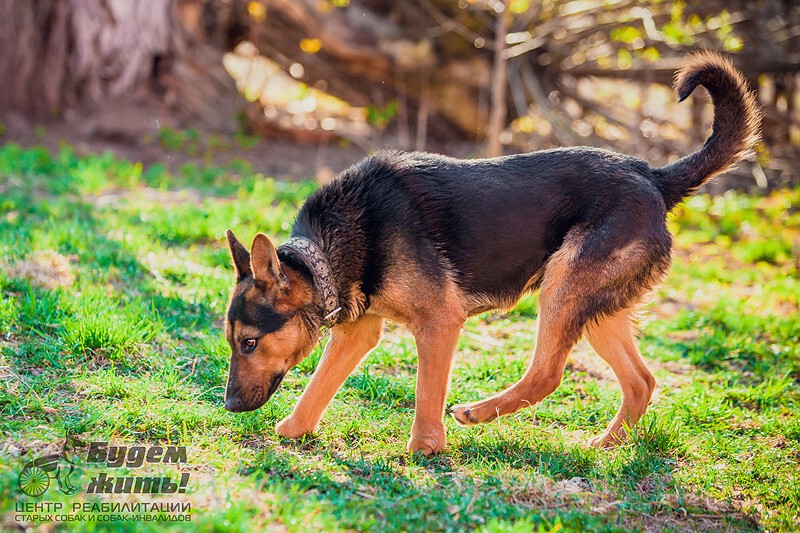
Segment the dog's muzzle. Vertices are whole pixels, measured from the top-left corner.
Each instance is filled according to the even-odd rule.
[[[231,412],[243,412],[255,410],[265,404],[278,388],[285,376],[285,371],[274,376],[270,381],[265,394],[263,387],[259,386],[254,389],[251,397],[247,398],[238,390],[232,391],[227,391],[224,405],[225,409]]]

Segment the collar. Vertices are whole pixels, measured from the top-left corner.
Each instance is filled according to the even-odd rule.
[[[278,247],[281,251],[285,251],[301,260],[308,268],[312,274],[314,286],[322,297],[324,315],[322,322],[325,327],[331,327],[336,324],[336,320],[341,309],[335,282],[329,261],[317,244],[307,238],[299,237],[293,237]]]

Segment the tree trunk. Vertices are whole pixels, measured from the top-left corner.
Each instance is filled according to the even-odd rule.
[[[0,47],[6,56],[0,65],[0,111],[14,111],[28,115],[60,117],[68,109],[86,109],[106,105],[155,105],[176,117],[179,122],[199,122],[212,129],[233,125],[238,96],[234,84],[222,66],[222,50],[202,43],[186,28],[204,0],[149,0],[145,2],[130,2],[126,0],[0,0]]]

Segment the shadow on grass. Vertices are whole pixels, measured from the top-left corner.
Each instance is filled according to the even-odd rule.
[[[525,443],[520,439],[515,439],[511,441],[501,441],[489,442],[468,440],[462,443],[458,451],[460,458],[467,462],[473,462],[531,471],[557,479],[563,479],[575,477],[589,477],[596,473],[597,457],[596,451],[580,446],[572,446],[556,448],[550,442],[541,442],[534,445]]]
[[[291,456],[270,449],[255,455],[241,472],[264,490],[279,495],[301,492],[308,495],[317,511],[324,510],[339,527],[361,529],[368,523],[371,530],[392,531],[407,531],[410,527],[422,531],[456,531],[478,527],[492,520],[510,522],[526,519],[550,529],[554,521],[554,513],[544,509],[538,510],[517,506],[503,498],[499,481],[481,475],[473,479],[457,474],[454,460],[446,455],[422,461],[410,456],[371,459],[332,452],[326,453],[324,466],[299,465]],[[288,509],[282,508],[277,511],[285,523],[290,523],[297,502],[291,502]],[[575,512],[573,517],[561,511],[559,518],[577,526],[582,523],[581,515]],[[423,470],[410,474],[400,464],[426,465]]]
[[[372,458],[323,449],[317,441],[287,445],[300,455],[275,448],[256,448],[238,471],[250,483],[280,499],[281,495],[306,494],[306,506],[301,506],[292,498],[287,498],[287,507],[277,511],[285,523],[311,507],[343,528],[363,528],[365,523],[384,531],[405,531],[411,527],[434,531],[461,531],[499,523],[502,531],[514,524],[529,532],[541,527],[546,531],[558,523],[570,530],[616,531],[620,529],[677,530],[757,529],[757,523],[735,512],[724,502],[695,497],[690,488],[679,485],[672,477],[670,461],[643,455],[636,447],[615,452],[622,456],[608,468],[598,454],[576,447],[562,451],[546,446],[540,447],[504,443],[458,446],[446,453],[432,457],[403,454]]]

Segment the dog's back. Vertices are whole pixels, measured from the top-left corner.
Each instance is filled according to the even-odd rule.
[[[582,245],[586,253],[601,253],[601,249],[591,250],[592,242],[601,241],[604,254],[644,239],[652,249],[652,260],[664,261],[660,256],[669,255],[670,239],[664,224],[666,213],[707,179],[736,162],[751,145],[757,130],[757,108],[740,75],[724,60],[715,54],[698,54],[692,57],[678,79],[678,91],[683,99],[699,84],[708,87],[716,110],[713,135],[700,150],[666,167],[655,169],[640,159],[599,149],[585,147],[556,149],[490,159],[463,160],[427,153],[379,152],[349,169],[309,199],[298,219],[297,234],[303,234],[313,226],[319,233],[332,224],[343,230],[345,220],[356,223],[348,227],[363,253],[346,258],[351,270],[363,272],[367,299],[381,288],[386,268],[393,260],[399,240],[429,278],[453,277],[465,292],[485,299],[487,304],[512,305],[523,291],[536,288],[549,257],[562,246],[568,233],[592,229],[594,237]]]
[[[560,247],[569,231],[576,226],[592,226],[616,217],[619,230],[610,234],[622,243],[649,220],[652,230],[663,224],[665,211],[663,199],[651,180],[652,170],[644,161],[589,147],[551,150],[486,160],[460,160],[427,153],[380,152],[346,172],[336,188],[350,209],[355,198],[377,246],[369,253],[384,251],[383,265],[391,261],[395,248],[381,245],[400,240],[427,275],[437,279],[451,275],[465,292],[504,302],[513,302],[524,290],[536,288],[536,278],[550,255]],[[326,197],[327,210],[336,209]]]

